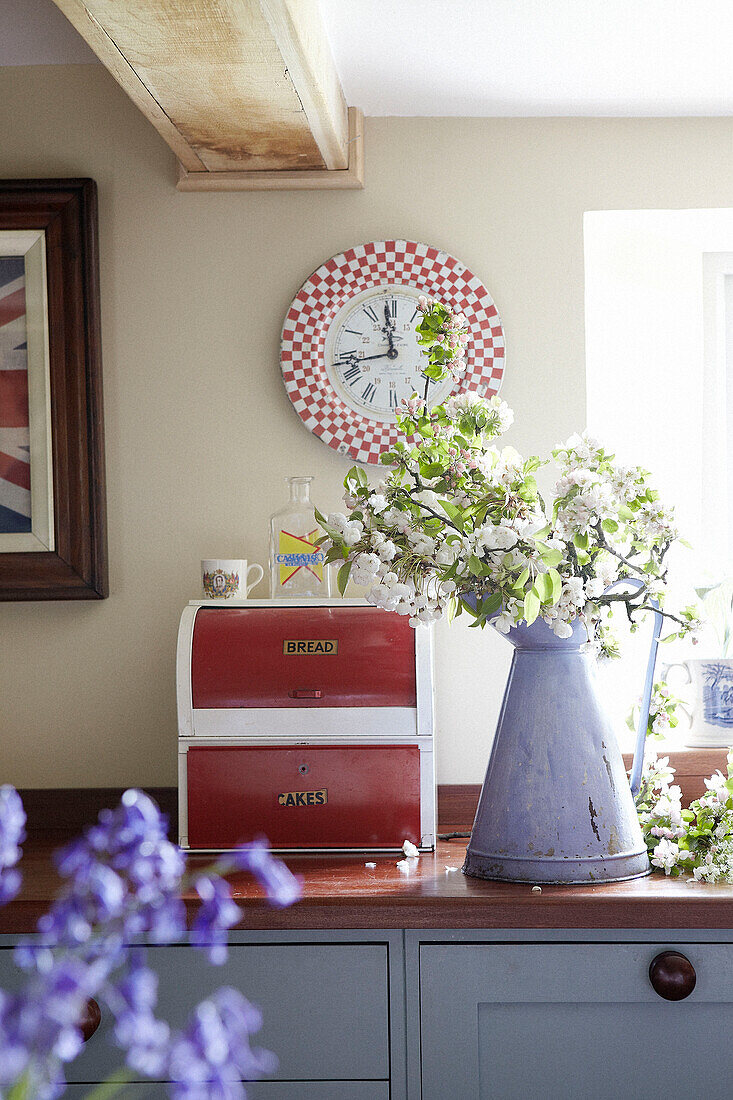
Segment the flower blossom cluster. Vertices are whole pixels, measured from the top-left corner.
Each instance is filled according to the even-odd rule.
[[[106,1003],[114,1019],[114,1037],[133,1073],[169,1082],[173,1100],[197,1100],[217,1094],[236,1100],[245,1096],[242,1078],[254,1079],[273,1068],[274,1056],[250,1047],[250,1037],[260,1026],[260,1014],[237,991],[224,989],[196,1006],[188,1026],[177,1032],[155,1016],[158,978],[147,966],[145,946],[128,946],[141,940],[167,944],[187,940],[205,952],[212,964],[225,962],[227,933],[242,918],[223,873],[236,870],[254,874],[276,906],[290,905],[299,895],[299,884],[281,862],[272,858],[263,839],[242,847],[188,878],[185,853],[167,839],[167,821],[153,801],[141,791],[128,790],[115,810],[102,811],[96,824],[56,855],[56,866],[64,884],[48,913],[37,922],[39,937],[16,948],[16,961],[27,973],[26,985],[17,993],[0,992],[0,1097],[21,1079],[33,1100],[52,1100],[65,1090],[64,1066],[78,1055],[83,1044],[80,1022],[90,997]],[[12,787],[0,790],[0,870],[17,861],[25,817],[19,797]],[[189,932],[181,893],[191,885],[201,901]]]
[[[680,701],[671,691],[666,682],[657,680],[653,685],[650,701],[647,729],[647,737],[659,740],[664,739],[674,727],[678,725],[676,711]],[[637,730],[638,711],[641,701],[630,712],[626,721],[630,730]]]
[[[666,575],[665,556],[677,534],[670,511],[662,507],[643,470],[621,466],[590,435],[575,436],[552,453],[560,469],[552,502],[545,505],[533,474],[545,463],[535,456],[525,460],[514,448],[493,442],[513,424],[512,410],[498,397],[462,390],[431,410],[418,394],[405,403],[397,420],[404,438],[382,459],[392,470],[373,488],[362,469],[353,468],[346,477],[345,511],[317,517],[326,531],[327,561],[340,562],[339,583],[342,592],[349,578],[366,590],[370,603],[408,617],[412,625],[431,623],[447,612],[469,611],[482,625],[489,620],[503,634],[540,617],[559,638],[571,638],[578,623],[585,629],[588,648],[612,653],[614,644],[606,623],[613,603],[625,601],[630,617],[662,601]],[[694,632],[699,623],[693,608],[669,616],[680,634]],[[627,578],[637,583],[634,589],[608,595],[608,588]]]
[[[25,838],[26,816],[21,799],[14,787],[4,784],[0,789],[0,906],[12,899],[19,892],[22,877],[16,867],[21,855],[20,846]]]
[[[436,300],[421,294],[418,299],[418,311],[423,315],[416,328],[419,343],[428,361],[424,369],[426,377],[438,381],[450,374],[457,380],[465,371],[467,346],[469,342],[468,321],[463,313],[453,311],[450,307]]]
[[[686,809],[682,807],[680,787],[672,783],[674,769],[670,768],[668,758],[657,759],[653,755],[646,764],[640,793],[637,799],[637,810],[653,868],[673,876],[690,872],[693,880],[709,882],[725,881],[733,884],[733,749],[728,755],[726,777],[719,771],[705,781],[706,793]]]
[[[635,542],[640,546],[669,544],[679,537],[674,521],[673,511],[660,504],[657,493],[646,485],[648,474],[640,467],[626,467],[615,462],[597,441],[587,433],[573,435],[565,444],[559,445],[552,451],[562,473],[555,485],[556,506],[554,511],[557,528],[561,537],[588,536],[596,529],[617,535],[619,515],[625,524],[621,541],[627,550],[633,550]]]

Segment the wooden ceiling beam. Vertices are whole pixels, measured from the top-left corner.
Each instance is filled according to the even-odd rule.
[[[154,0],[53,0],[173,150],[181,166],[179,188],[191,190],[225,190],[230,177],[233,189],[246,189],[246,176],[259,177],[254,189],[289,186],[285,176],[301,177],[297,187],[362,187],[363,169],[362,129],[358,113],[349,115],[316,0]],[[203,184],[206,176],[217,177],[214,187]],[[202,176],[200,187],[190,178]]]
[[[361,111],[353,107],[348,109],[349,123],[349,161],[348,168],[331,170],[320,169],[289,171],[243,171],[211,172],[189,171],[180,163],[177,187],[181,191],[223,191],[345,189],[361,189],[364,185],[363,115]]]
[[[346,170],[349,164],[347,107],[321,18],[317,0],[260,0],[261,7],[290,76],[326,168],[330,170]]]

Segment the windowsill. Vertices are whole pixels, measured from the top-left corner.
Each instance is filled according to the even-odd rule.
[[[647,752],[651,746],[660,757],[668,756],[670,765],[675,771],[675,782],[681,787],[683,805],[689,805],[690,801],[700,797],[707,790],[703,781],[717,770],[726,774],[727,748],[696,748],[684,746],[681,741],[674,741],[670,739],[662,742],[647,742]],[[633,752],[624,752],[623,757],[626,768],[630,770],[633,758]]]

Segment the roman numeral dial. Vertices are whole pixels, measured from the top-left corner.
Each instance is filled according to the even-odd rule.
[[[403,402],[415,393],[424,394],[425,379],[422,373],[426,360],[417,341],[415,326],[419,318],[417,300],[423,289],[404,286],[385,286],[355,296],[353,302],[342,308],[328,331],[325,344],[326,371],[338,394],[345,403],[356,411],[373,419],[388,422],[393,421]],[[452,378],[442,383],[430,385],[430,403],[437,404],[444,400],[455,386]]]

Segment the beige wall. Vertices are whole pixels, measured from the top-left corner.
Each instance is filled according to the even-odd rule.
[[[510,441],[521,450],[546,450],[584,422],[582,214],[592,208],[733,206],[733,147],[729,120],[367,119],[367,186],[363,192],[184,195],[175,192],[173,155],[100,66],[0,69],[0,177],[92,176],[99,187],[111,594],[107,601],[85,604],[0,603],[0,779],[28,787],[175,783],[174,646],[180,609],[197,591],[198,561],[204,556],[240,556],[264,562],[268,514],[283,500],[283,476],[296,472],[316,474],[315,496],[323,509],[336,506],[347,463],[305,431],[288,402],[278,372],[278,342],[283,315],[302,281],[327,257],[357,242],[394,236],[420,239],[455,253],[487,283],[505,322],[508,350],[504,395],[517,414]],[[458,625],[437,631],[438,771],[442,782],[473,782],[481,779],[508,658],[505,642]],[[623,319],[619,319],[619,355],[623,355]]]

